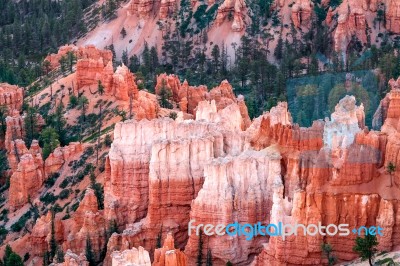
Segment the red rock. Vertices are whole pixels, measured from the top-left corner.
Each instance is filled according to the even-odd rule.
[[[313,3],[309,0],[296,0],[294,4],[292,6],[292,21],[295,27],[299,28],[304,25],[305,26],[309,27],[310,25],[313,9]]]
[[[10,206],[15,209],[20,207],[27,203],[29,198],[33,198],[42,186],[44,181],[43,161],[41,155],[41,150],[37,147],[39,143],[32,143],[32,147],[30,152],[28,152],[23,141],[21,140],[16,140],[16,146],[21,153],[15,157],[19,158],[18,166],[10,178],[9,201]]]
[[[399,2],[395,0],[387,0],[386,6],[385,11],[386,9],[386,28],[391,32],[396,34],[400,34],[400,2]]]
[[[173,234],[168,234],[164,242],[163,247],[159,248],[155,250],[153,266],[187,266],[188,264],[186,255],[181,251],[179,249],[175,249],[174,239],[172,235]]]
[[[61,46],[56,54],[51,54],[47,56],[44,60],[44,61],[48,61],[50,63],[50,67],[52,70],[60,66],[60,59],[64,56],[66,56],[68,52],[72,51],[72,52],[76,53],[77,49],[76,46],[72,45],[63,45],[65,46]]]
[[[365,16],[365,12],[362,6],[362,2],[358,1],[346,1],[341,4],[338,8],[338,25],[335,31],[334,35],[335,49],[338,53],[340,51],[344,52],[347,51],[348,44],[351,42],[352,36],[356,36],[362,44],[367,44],[366,25],[367,25]]]
[[[244,1],[242,0],[225,0],[218,8],[216,20],[217,25],[221,25],[225,20],[230,12],[233,16],[233,21],[231,25],[231,29],[236,32],[238,32],[242,31],[245,27],[244,19],[246,6]]]
[[[53,173],[58,172],[64,164],[67,161],[72,157],[82,152],[83,151],[82,144],[77,142],[72,142],[67,146],[63,147],[59,147],[54,150],[45,161],[45,175],[48,176]]]
[[[12,115],[15,109],[17,111],[22,111],[23,97],[23,93],[24,95],[23,89],[19,87],[14,85],[10,85],[6,83],[0,83],[0,106],[1,108],[5,108],[7,112],[7,114]]]

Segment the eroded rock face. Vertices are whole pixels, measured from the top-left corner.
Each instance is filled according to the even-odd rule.
[[[400,34],[400,2],[395,0],[386,0],[386,28],[391,32],[396,34]]]
[[[22,206],[28,202],[29,197],[33,198],[33,197],[39,190],[42,186],[45,179],[44,175],[43,162],[40,149],[37,141],[32,142],[31,149],[28,151],[25,144],[22,140],[16,140],[15,145],[18,151],[18,155],[16,155],[18,162],[17,169],[13,173],[10,179],[9,199],[9,203],[12,208],[17,208]]]
[[[183,266],[187,266],[188,264],[186,255],[181,251],[179,249],[175,249],[174,239],[172,235],[173,234],[168,233],[166,238],[162,247],[155,250],[153,266],[166,266],[170,265]]]
[[[142,18],[146,18],[150,16],[151,16],[152,11],[157,12],[159,16],[160,19],[165,19],[172,16],[177,7],[177,1],[175,0],[131,0],[130,4],[129,5],[128,13],[129,15],[133,15],[135,14]],[[155,9],[158,5],[159,7],[159,11],[155,10]]]
[[[120,226],[129,224],[122,234],[112,236],[108,245],[108,252],[125,249],[131,246],[142,246],[148,250],[154,250],[159,235],[170,231],[175,239],[176,247],[183,249],[188,239],[187,230],[192,202],[196,197],[204,181],[204,168],[211,159],[223,156],[237,156],[248,147],[245,143],[246,133],[240,129],[243,122],[238,105],[234,103],[217,112],[215,101],[210,102],[201,102],[197,109],[198,113],[196,121],[182,121],[166,118],[149,121],[143,120],[139,122],[127,121],[116,126],[114,134],[114,141],[109,154],[109,161],[106,168],[107,176],[105,183],[105,214],[107,220],[116,220]]]
[[[7,115],[12,115],[14,111],[21,111],[23,102],[23,89],[17,86],[8,84],[6,83],[0,83],[0,107],[5,109]]]
[[[292,7],[292,21],[295,27],[299,28],[302,26],[306,26],[306,27],[310,26],[311,19],[313,11],[313,3],[309,0],[296,0]]]
[[[67,250],[67,251],[64,256],[64,262],[62,263],[54,263],[50,265],[55,266],[89,266],[89,262],[86,259],[85,255],[81,254],[79,256],[71,251],[72,250]]]
[[[70,250],[72,252],[79,254],[85,252],[86,246],[88,239],[91,243],[93,251],[98,255],[102,251],[106,244],[105,241],[105,231],[107,225],[103,217],[103,213],[98,210],[98,206],[97,199],[92,189],[88,188],[85,192],[85,196],[80,203],[78,208],[69,219],[63,220],[61,215],[56,215],[53,220],[55,228],[55,237],[57,242],[64,251]],[[32,233],[29,240],[33,248],[33,253],[41,257],[46,250],[50,250],[49,245],[51,238],[51,227],[52,219],[50,212],[48,212],[47,216],[44,216],[39,219],[32,230]],[[82,263],[86,261],[85,257],[71,256],[71,263]]]
[[[244,1],[242,0],[225,0],[218,8],[216,20],[216,23],[219,25],[223,23],[226,19],[228,17],[233,17],[233,20],[231,25],[231,29],[234,31],[238,32],[242,31],[245,27],[244,19],[246,6]]]
[[[366,44],[367,42],[366,28],[367,24],[363,7],[362,1],[353,1],[344,1],[338,8],[338,24],[334,34],[335,50],[338,52],[346,52],[349,44],[352,40],[353,36],[357,38],[362,44]]]
[[[112,260],[112,266],[124,266],[128,265],[147,266],[151,266],[151,263],[149,253],[141,247],[137,248],[139,249],[134,248],[122,251],[123,252],[115,251],[111,254]]]
[[[246,223],[254,224],[258,222],[268,223],[270,218],[269,211],[272,205],[272,190],[275,185],[281,183],[280,155],[278,151],[272,148],[268,148],[260,151],[247,150],[235,157],[218,158],[213,160],[206,166],[204,171],[205,179],[203,187],[192,204],[191,219],[195,221],[192,225],[205,224],[227,224],[246,221]],[[268,242],[264,236],[257,236],[250,240],[236,236],[209,236],[203,235],[203,240],[212,251],[213,258],[218,266],[229,260],[235,264],[249,264],[251,254],[259,252],[262,244]],[[195,264],[199,238],[193,229],[184,252],[189,255],[189,265]],[[204,247],[204,254],[207,254],[207,247]]]
[[[82,152],[83,151],[82,144],[77,142],[72,142],[67,146],[63,147],[59,147],[54,150],[45,161],[44,167],[45,173],[46,176],[51,175],[50,174],[58,172],[64,164],[67,161],[72,157]]]
[[[175,75],[170,75],[162,74],[157,77],[156,93],[158,96],[162,88],[170,91],[171,95],[172,101],[176,103],[180,108],[184,112],[195,115],[197,112],[197,108],[201,101],[210,100],[214,100],[216,104],[217,110],[221,110],[235,102],[240,108],[240,112],[243,119],[242,129],[244,130],[250,126],[251,122],[245,102],[244,96],[240,95],[236,97],[233,91],[233,88],[227,80],[222,81],[220,85],[208,91],[206,86],[190,86],[186,80],[181,84],[178,77]]]
[[[399,241],[393,239],[393,230],[398,231],[398,223],[394,222],[396,216],[399,210],[397,201],[389,201],[385,200],[376,194],[364,194],[366,195],[339,193],[340,194],[306,192],[302,191],[296,192],[292,204],[287,202],[278,191],[274,198],[274,204],[272,208],[271,220],[276,221],[282,221],[289,224],[318,224],[320,221],[322,225],[335,224],[349,224],[350,230],[363,226],[375,226],[379,225],[386,229],[382,245],[390,248],[392,243]],[[351,233],[349,236],[327,236],[323,239],[319,234],[315,236],[304,236],[303,230],[299,229],[298,237],[290,236],[283,240],[281,236],[271,237],[269,243],[255,261],[252,265],[263,265],[270,264],[277,265],[282,263],[296,265],[320,265],[326,263],[321,255],[320,243],[329,243],[333,247],[333,251],[339,260],[351,260],[359,256],[352,252],[356,235]]]
[[[64,55],[64,57],[69,53],[67,52],[72,52],[75,54],[77,50],[77,47],[74,45],[63,45],[65,46],[61,46],[56,54],[51,54],[47,56],[44,60],[44,61],[48,61],[50,64],[50,69],[52,70],[60,66],[60,60]]]

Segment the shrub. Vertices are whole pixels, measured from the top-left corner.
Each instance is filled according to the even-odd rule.
[[[69,189],[63,189],[59,194],[59,199],[65,199],[69,197],[70,193]]]
[[[47,193],[39,199],[44,203],[47,204],[52,204],[59,198],[53,194],[54,193],[49,192]]]
[[[31,217],[31,213],[32,212],[28,211],[23,215],[21,216],[19,220],[12,225],[11,226],[11,230],[14,232],[19,232],[24,228],[26,223]]]
[[[69,177],[71,176],[69,176],[67,177],[63,180],[59,186],[59,187],[64,189],[65,188],[68,186],[69,182]]]
[[[69,108],[75,108],[78,104],[78,100],[77,96],[73,95],[70,95],[69,100]]]
[[[46,179],[44,183],[45,183],[45,187],[47,187],[48,188],[53,186],[60,175],[59,173],[53,173],[49,175],[47,179]]]

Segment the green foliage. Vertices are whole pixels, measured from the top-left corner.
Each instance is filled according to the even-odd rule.
[[[91,240],[90,239],[89,234],[86,239],[86,245],[85,252],[86,258],[89,263],[89,266],[95,266],[96,264],[95,258],[95,254],[92,248]]]
[[[104,190],[103,186],[99,183],[96,182],[96,178],[93,172],[92,172],[90,176],[91,188],[93,189],[97,199],[98,206],[100,210],[104,209]]]
[[[5,171],[9,169],[8,161],[6,153],[6,150],[4,150],[0,149],[0,177],[2,177],[3,176]]]
[[[7,245],[5,250],[5,254],[3,258],[3,265],[6,266],[22,266],[24,265],[21,257],[16,253],[15,253],[9,245]]]
[[[58,196],[55,196],[53,193],[49,192],[44,195],[40,197],[41,202],[45,203],[46,205],[51,204],[53,204],[58,198]]]
[[[169,114],[169,118],[174,119],[172,120],[176,120],[177,116],[177,113],[175,112],[170,112]]]
[[[24,125],[26,134],[25,135],[25,142],[28,148],[29,147],[31,146],[32,140],[37,139],[38,139],[39,135],[38,124],[38,114],[36,108],[32,107],[28,107],[27,113],[24,120]]]
[[[65,117],[64,119],[65,109],[63,104],[62,102],[56,106],[55,111],[54,113],[50,114],[48,114],[46,120],[47,126],[54,128],[59,137],[58,138],[62,146],[67,145],[68,145],[70,138],[69,134],[67,134],[66,124],[67,124]]]
[[[389,162],[386,168],[386,171],[391,175],[396,171],[396,167],[394,163],[393,162]]]
[[[162,82],[161,87],[159,91],[158,97],[158,101],[161,107],[170,109],[172,108],[172,104],[170,103],[170,99],[172,95],[171,91],[167,88],[166,82],[163,78]]]
[[[60,175],[60,174],[56,172],[57,173],[54,173],[50,174],[46,180],[44,182],[46,188],[49,188],[53,186]]]
[[[97,90],[100,95],[103,95],[105,91],[105,87],[104,86],[100,80],[98,80],[98,88]]]
[[[332,255],[332,246],[330,244],[324,243],[321,245],[321,249],[323,253],[327,258],[328,262],[328,265],[333,265],[335,264],[337,260],[335,256]]]
[[[126,37],[127,33],[125,28],[123,26],[120,32],[122,38],[124,39]]]
[[[31,212],[29,209],[25,214],[21,216],[19,220],[12,225],[10,227],[13,232],[19,232],[24,228],[26,223],[31,217]]]
[[[105,137],[104,141],[104,145],[107,147],[111,147],[112,141],[111,135],[107,134]]]
[[[233,265],[229,260],[226,264],[226,266],[233,266]]]
[[[376,247],[378,244],[378,242],[376,237],[377,236],[368,234],[363,237],[365,238],[359,237],[358,236],[355,240],[355,244],[353,248],[353,251],[359,254],[362,260],[368,260],[370,265],[372,266],[372,259],[374,255],[377,251]]]
[[[58,199],[62,199],[60,200],[68,198],[70,194],[70,190],[68,189],[63,189],[60,193],[58,197],[60,198]]]
[[[69,101],[69,108],[75,108],[78,104],[78,99],[73,93],[71,96],[70,94]]]
[[[25,1],[27,0],[19,1],[3,0],[0,5],[0,82],[6,82],[26,86],[33,82],[38,77],[43,74],[47,74],[49,70],[47,63],[41,63],[42,58],[51,52],[54,52],[59,46],[69,42],[73,38],[79,36],[86,31],[83,20],[84,14],[83,10],[96,1],[90,0],[72,0],[48,2],[39,0]]]
[[[54,128],[48,127],[41,132],[40,139],[41,144],[42,142],[43,148],[42,150],[43,154],[43,159],[47,159],[48,157],[54,150],[56,148],[60,145],[59,136],[57,132]]]

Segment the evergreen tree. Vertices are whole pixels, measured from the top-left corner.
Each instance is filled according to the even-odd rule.
[[[85,255],[88,262],[89,262],[89,266],[95,266],[96,264],[95,258],[95,254],[92,248],[92,244],[89,235],[87,235],[86,242]]]
[[[90,175],[90,179],[91,187],[94,191],[95,195],[96,196],[99,210],[105,209],[104,208],[104,190],[103,186],[99,183],[96,182],[96,177],[94,173],[92,172]]]
[[[54,128],[48,127],[42,131],[40,137],[40,142],[42,143],[43,147],[42,151],[44,160],[48,158],[48,157],[54,150],[56,148],[60,145],[59,138],[59,136]]]
[[[100,95],[103,95],[105,91],[105,89],[101,81],[102,80],[98,80],[98,86],[97,90]]]
[[[33,139],[38,139],[39,135],[37,110],[33,107],[28,107],[26,115],[24,119],[24,125],[26,134],[25,135],[25,142],[28,148],[29,148],[31,144]]]
[[[169,101],[172,95],[170,91],[167,87],[166,84],[166,82],[163,78],[162,83],[158,97],[158,101],[161,107],[170,109],[172,108],[172,104]]]
[[[120,32],[122,39],[124,39],[126,37],[127,33],[125,28],[123,27]]]
[[[122,53],[121,59],[123,64],[126,65],[128,65],[129,61],[128,63],[128,55],[127,50],[124,50]]]
[[[377,250],[376,247],[379,244],[375,235],[366,234],[363,239],[362,237],[357,237],[355,240],[355,246],[353,247],[353,251],[359,254],[361,258],[363,261],[368,259],[370,266],[373,266],[373,257]]]

